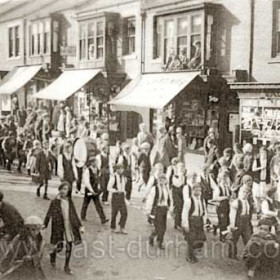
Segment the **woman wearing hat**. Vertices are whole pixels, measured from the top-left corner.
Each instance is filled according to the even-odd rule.
[[[24,227],[22,231],[14,238],[9,247],[5,255],[0,264],[0,268],[2,273],[1,278],[2,279],[21,280],[37,280],[46,279],[43,271],[41,266],[41,262],[43,254],[43,248],[44,244],[42,236],[40,231],[42,227],[43,222],[39,217],[35,216],[29,216],[24,222]]]

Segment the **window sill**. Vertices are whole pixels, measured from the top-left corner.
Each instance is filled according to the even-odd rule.
[[[17,60],[21,58],[21,56],[17,56],[15,57],[8,57],[9,62],[10,61]]]
[[[129,54],[123,55],[123,59],[126,60],[136,60],[138,57],[136,53],[131,53],[133,54]]]
[[[271,58],[268,62],[268,64],[279,64],[280,62],[280,55],[274,58]]]

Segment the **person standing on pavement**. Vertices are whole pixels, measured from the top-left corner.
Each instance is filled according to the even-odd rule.
[[[107,189],[108,184],[110,177],[110,167],[109,148],[107,144],[103,144],[101,147],[100,155],[99,153],[96,157],[97,162],[97,166],[100,176],[100,182],[102,193],[102,200],[103,204],[108,205],[108,197],[109,193]]]
[[[40,191],[43,186],[45,186],[45,190],[43,198],[47,200],[49,200],[48,193],[47,195],[48,187],[48,181],[50,180],[51,176],[51,155],[49,151],[49,142],[44,140],[43,145],[43,150],[41,150],[38,154],[36,158],[36,169],[39,175],[39,185],[37,189],[37,196],[40,197]]]
[[[127,179],[125,175],[124,177],[124,166],[121,164],[116,164],[114,168],[115,168],[115,172],[110,178],[108,185],[108,191],[112,193],[111,208],[112,206],[111,217],[111,230],[116,233],[128,234],[125,228],[125,227],[127,219],[127,205],[128,203],[126,197],[126,187]],[[119,231],[116,227],[116,219],[119,212],[121,216],[119,224],[120,228]]]
[[[98,173],[97,160],[96,159],[92,159],[85,167],[83,171],[83,183],[85,187],[85,192],[81,213],[81,217],[82,221],[86,221],[86,215],[88,206],[91,200],[93,200],[97,212],[100,218],[102,224],[104,224],[110,220],[106,218],[106,217],[104,213],[102,205],[101,205],[99,197],[103,190],[99,188],[99,178]]]
[[[161,174],[158,178],[158,184],[152,188],[147,201],[147,207],[148,213],[151,213],[153,208],[154,208],[153,214],[149,216],[153,219],[154,229],[149,238],[149,242],[152,247],[154,244],[154,240],[157,236],[158,245],[161,250],[165,248],[163,243],[166,230],[167,226],[167,214],[170,207],[171,207],[172,201],[171,195],[168,186],[167,180],[165,175]]]
[[[178,127],[176,130],[177,147],[178,151],[178,158],[181,162],[185,164],[185,156],[187,148],[186,139],[183,134],[183,131],[181,127]]]
[[[147,131],[147,127],[145,123],[141,123],[139,126],[139,130],[140,130],[137,136],[138,140],[138,145],[141,146],[141,144],[145,143],[149,143],[151,147],[153,147],[154,141],[152,134]]]
[[[73,273],[70,267],[70,262],[73,244],[77,245],[82,242],[81,233],[84,233],[84,229],[80,220],[77,214],[75,206],[72,200],[68,195],[69,191],[69,184],[66,182],[62,182],[58,189],[59,189],[59,194],[55,199],[51,201],[49,208],[44,221],[44,228],[47,228],[50,220],[52,220],[51,239],[51,244],[55,246],[54,251],[50,255],[50,260],[52,267],[56,267],[56,255],[62,251],[63,247],[63,242],[66,241],[66,256],[64,270],[67,275],[72,275]]]
[[[69,184],[69,196],[73,195],[72,194],[73,183],[75,182],[77,175],[76,167],[73,155],[73,147],[71,141],[67,140],[63,147],[63,151],[58,157],[58,167],[57,172],[59,177],[61,181],[68,182]]]

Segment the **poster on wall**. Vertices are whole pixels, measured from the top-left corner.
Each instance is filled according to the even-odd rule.
[[[250,131],[256,137],[261,139],[265,139],[280,138],[280,108],[258,107],[259,108],[254,107],[244,106],[241,111],[241,130],[246,131]]]

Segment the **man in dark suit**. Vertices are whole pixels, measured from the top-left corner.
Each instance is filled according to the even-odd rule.
[[[2,221],[4,225],[0,228],[0,237],[4,236],[6,239],[11,240],[19,233],[23,226],[24,221],[22,217],[16,208],[8,203],[3,201],[4,195],[1,191],[0,193],[0,218]]]
[[[47,193],[48,187],[48,180],[50,179],[51,171],[51,155],[49,151],[49,145],[48,141],[44,141],[43,144],[43,150],[38,153],[36,160],[36,169],[39,174],[39,181],[40,183],[37,189],[37,196],[40,197],[40,191],[41,187],[45,185],[45,188],[44,199],[49,200]]]

